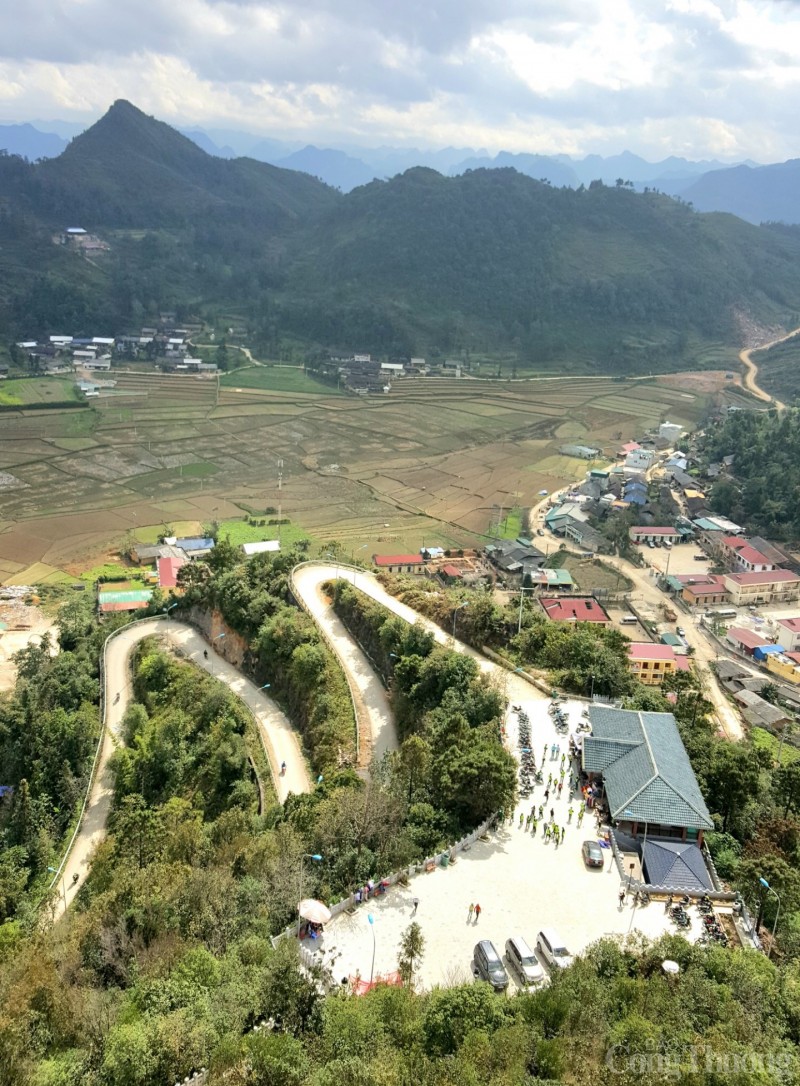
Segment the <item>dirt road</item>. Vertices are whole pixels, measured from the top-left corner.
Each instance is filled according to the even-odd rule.
[[[800,327],[783,336],[775,339],[768,343],[757,347],[748,348],[741,351],[739,357],[745,370],[743,381],[744,387],[758,399],[764,402],[773,403],[778,410],[784,410],[785,404],[770,395],[757,384],[759,368],[752,359],[752,354],[759,351],[763,351],[797,336],[800,331]]]
[[[95,774],[82,821],[65,863],[56,880],[59,896],[55,907],[54,920],[59,919],[85,879],[94,850],[105,836],[113,793],[113,781],[108,762],[119,743],[122,719],[132,696],[129,662],[132,651],[143,638],[156,635],[165,639],[186,658],[208,671],[225,684],[248,705],[257,721],[270,760],[276,792],[282,802],[290,792],[298,793],[311,791],[311,782],[296,734],[280,709],[256,686],[209,648],[208,644],[194,628],[174,620],[152,619],[127,626],[107,643],[105,673],[105,729]],[[280,763],[287,762],[286,775],[280,776]]]

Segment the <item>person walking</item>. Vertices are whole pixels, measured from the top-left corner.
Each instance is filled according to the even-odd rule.
[[[546,823],[544,827],[544,839],[546,843],[550,840],[551,830],[550,824]]]
[[[560,834],[562,842],[563,842],[565,835],[565,828],[566,827],[562,826],[560,832]]]
[[[530,827],[531,817],[532,816],[528,815],[525,820],[525,830],[527,833]]]
[[[556,748],[556,744],[554,742],[551,746],[551,760],[555,759]]]
[[[470,903],[468,911],[468,923],[472,922],[474,910],[474,904]]]
[[[561,759],[560,764],[562,769],[564,768],[564,764],[566,759],[566,756],[563,752],[561,755]]]
[[[624,888],[620,890],[618,897],[620,910],[624,906],[625,900],[625,890]]]
[[[574,813],[574,809],[571,805],[568,810],[568,823],[571,823],[572,818]]]
[[[561,751],[560,743],[556,743],[556,756],[557,758]]]
[[[535,817],[532,821],[532,835],[535,837],[537,833],[538,825],[536,818]]]
[[[553,826],[553,834],[556,847],[558,847],[560,843],[559,831],[557,826]]]
[[[561,783],[560,781],[557,787],[558,797],[560,798],[562,793],[563,785],[562,781]]]
[[[577,825],[579,828],[581,827],[584,815],[583,811],[579,811],[578,817],[577,820]]]
[[[413,909],[412,910],[412,917],[416,915],[418,908],[419,904],[419,900],[416,896],[412,900]]]
[[[476,903],[474,911],[474,923],[477,924],[482,910],[480,904]]]
[[[554,810],[552,807],[550,810],[550,819],[554,824]]]
[[[545,790],[544,795],[544,799],[545,803],[549,801],[550,792],[549,787]]]

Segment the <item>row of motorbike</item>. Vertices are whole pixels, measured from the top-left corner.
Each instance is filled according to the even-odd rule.
[[[522,798],[529,798],[536,784],[542,783],[543,777],[541,770],[536,766],[531,745],[531,727],[529,715],[519,708],[518,713],[519,722],[518,731],[518,740],[520,752],[519,785],[519,793]]]

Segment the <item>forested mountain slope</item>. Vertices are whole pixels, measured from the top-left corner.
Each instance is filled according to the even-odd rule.
[[[102,324],[106,334],[141,325],[143,315],[167,309],[212,316],[221,310],[239,312],[260,352],[357,349],[389,354],[477,352],[486,356],[514,355],[520,363],[599,372],[638,372],[702,364],[709,344],[738,345],[735,308],[771,325],[789,324],[800,309],[800,237],[791,231],[755,227],[729,215],[701,213],[657,193],[636,193],[624,185],[557,189],[510,169],[477,170],[452,178],[423,167],[342,194],[306,175],[250,160],[214,158],[177,131],[118,101],[99,122],[74,140],[60,157],[32,165],[10,155],[0,160],[0,287],[0,340],[64,331],[90,332]],[[52,233],[74,224],[108,238],[112,249],[93,264],[48,242]]]

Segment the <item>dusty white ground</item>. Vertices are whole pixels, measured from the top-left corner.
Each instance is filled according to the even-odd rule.
[[[519,933],[533,946],[540,928],[554,926],[574,954],[607,934],[623,935],[637,930],[652,938],[676,929],[657,900],[644,908],[633,909],[630,897],[622,907],[617,899],[622,885],[610,848],[605,850],[605,869],[586,870],[581,857],[581,842],[597,837],[594,816],[588,811],[579,830],[575,814],[569,823],[567,790],[545,807],[554,807],[556,821],[567,828],[564,844],[544,842],[541,822],[536,838],[518,827],[519,814],[543,803],[544,784],[518,807],[513,820],[460,855],[454,866],[414,876],[406,887],[398,886],[334,920],[326,928],[322,942],[324,959],[332,960],[335,979],[358,974],[369,980],[375,934],[375,975],[396,971],[400,936],[412,920],[412,898],[420,899],[416,919],[427,943],[418,981],[426,988],[470,978],[473,947],[480,938],[489,938],[503,955],[506,938]],[[549,750],[544,765],[544,779],[560,765],[560,757],[550,762],[549,746],[558,741],[566,751],[567,739],[556,734],[547,711],[548,702],[534,697],[523,704],[532,721],[532,746],[538,764],[546,741]],[[572,729],[579,722],[583,704],[567,702]],[[468,905],[477,903],[483,908],[479,921],[468,923]],[[507,729],[510,744],[516,745],[515,714],[508,714]],[[694,921],[691,938],[700,933]],[[368,923],[368,913],[374,916],[374,926]]]

